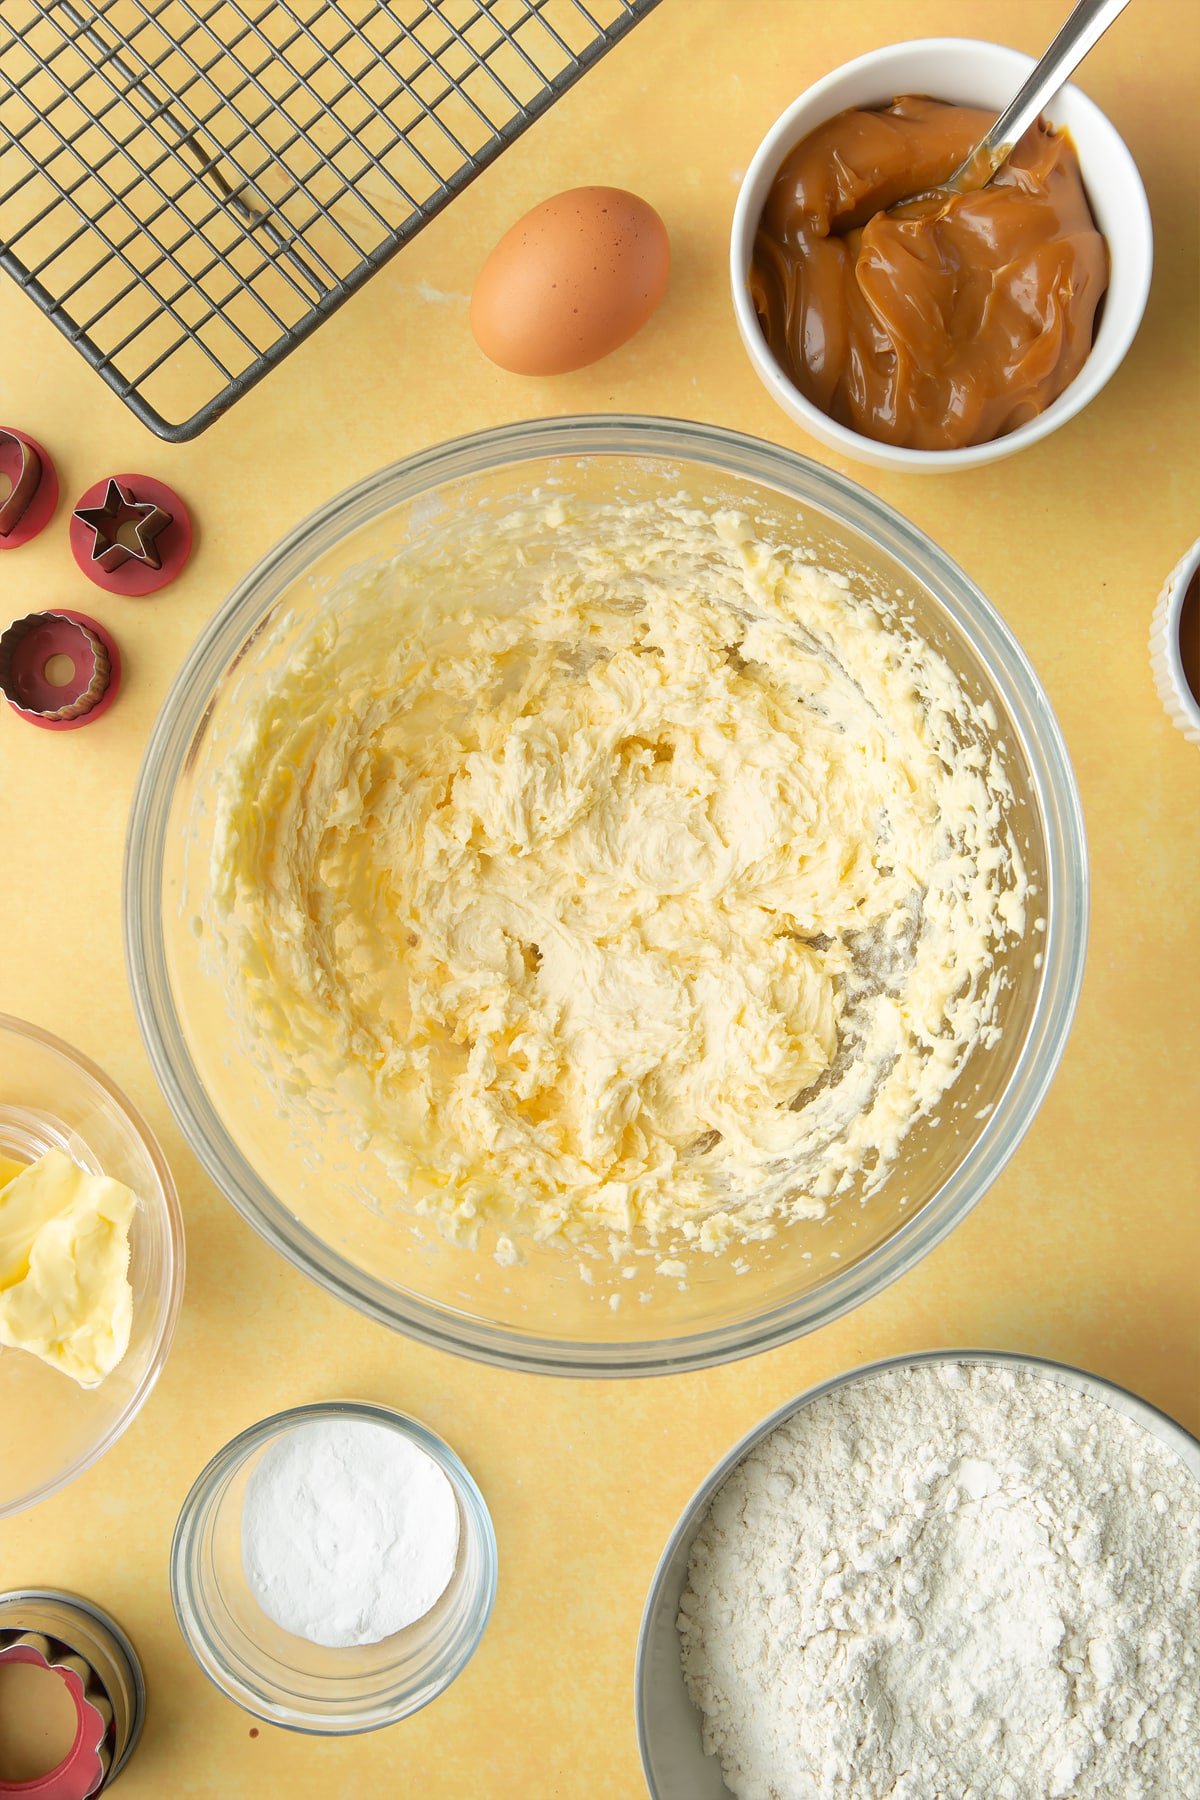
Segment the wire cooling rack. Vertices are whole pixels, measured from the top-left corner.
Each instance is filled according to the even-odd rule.
[[[163,439],[183,442],[202,431],[327,317],[652,7],[655,0],[51,0],[0,0],[0,266],[19,283],[141,420]]]

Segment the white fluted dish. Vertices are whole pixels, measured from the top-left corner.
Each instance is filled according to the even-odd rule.
[[[1181,653],[1180,624],[1183,605],[1188,589],[1200,566],[1200,542],[1199,538],[1177,563],[1161,590],[1154,612],[1150,635],[1150,660],[1156,687],[1169,718],[1190,742],[1200,743],[1200,699],[1193,693],[1185,675]]]

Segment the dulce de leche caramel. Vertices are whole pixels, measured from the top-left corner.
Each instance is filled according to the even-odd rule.
[[[969,194],[940,193],[890,215],[884,209],[945,182],[994,121],[989,112],[908,96],[879,110],[848,110],[827,121],[796,145],[777,172],[757,230],[750,275],[750,293],[771,352],[801,392],[825,413],[863,435],[897,446],[944,450],[982,443],[1007,433],[1044,410],[1075,378],[1091,349],[1095,315],[1108,283],[1107,247],[1092,217],[1073,144],[1039,119],[988,187]]]

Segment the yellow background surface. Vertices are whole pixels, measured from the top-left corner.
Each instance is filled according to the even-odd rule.
[[[785,1348],[730,1367],[657,1381],[580,1383],[511,1375],[418,1347],[328,1298],[262,1244],[200,1172],[158,1094],[136,1031],[122,963],[119,872],[127,806],[147,731],[181,657],[238,577],[309,509],[373,469],[439,439],[516,418],[584,410],[632,410],[720,421],[834,463],[771,405],[739,349],[726,287],[727,236],[738,181],[762,133],[799,90],[847,57],[902,36],[975,31],[1038,52],[1058,27],[1066,0],[1019,0],[999,11],[960,1],[668,0],[298,352],[195,444],[157,444],[11,283],[0,284],[0,418],[35,433],[56,455],[64,497],[52,529],[0,565],[3,619],[52,604],[88,610],[114,629],[128,664],[119,706],[94,729],[52,736],[0,715],[0,1006],[62,1034],[106,1067],[153,1123],[179,1184],[188,1232],[188,1291],[174,1352],[151,1402],[115,1450],[65,1492],[0,1527],[0,1584],[74,1587],[114,1611],[142,1652],[151,1694],[144,1742],[119,1787],[124,1800],[409,1794],[441,1800],[588,1800],[643,1792],[632,1721],[632,1673],[640,1609],[655,1561],[683,1504],[718,1456],[769,1409],[815,1381],[870,1358],[948,1344],[1016,1348],[1086,1365],[1137,1390],[1199,1432],[1200,1147],[1200,753],[1168,724],[1151,683],[1145,640],[1158,587],[1199,526],[1196,194],[1200,44],[1175,0],[1138,0],[1089,59],[1081,83],[1116,123],[1141,167],[1154,215],[1157,266],[1144,326],[1123,368],[1085,414],[1049,440],[988,471],[935,478],[898,477],[837,463],[924,527],[979,582],[1019,635],[1060,716],[1083,793],[1095,885],[1084,997],[1060,1073],[1019,1154],[974,1214],[914,1272],[847,1319]],[[167,1549],[179,1507],[197,1471],[232,1434],[277,1408],[344,1393],[400,1405],[450,1439],[479,1480],[494,1516],[502,1561],[498,1605],[480,1652],[454,1687],[420,1716],[376,1736],[334,1744],[261,1729],[206,1683],[178,1637],[167,1592]],[[674,271],[666,304],[634,342],[592,370],[546,382],[512,377],[486,364],[469,338],[465,300],[487,248],[523,210],[553,190],[588,181],[635,188],[661,210],[673,239]],[[66,546],[65,510],[93,479],[128,468],[173,482],[194,509],[199,541],[185,578],[150,602],[109,598],[78,575]]]

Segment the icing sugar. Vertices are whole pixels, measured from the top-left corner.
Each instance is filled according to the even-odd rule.
[[[318,1418],[298,1426],[268,1446],[247,1481],[242,1520],[242,1563],[251,1590],[267,1615],[285,1630],[330,1647],[375,1643],[409,1626],[430,1611],[448,1585],[455,1569],[459,1534],[458,1504],[449,1479],[429,1455],[395,1430],[367,1419]]]

